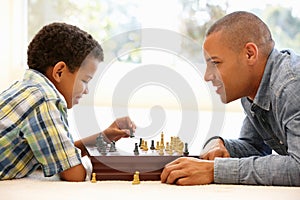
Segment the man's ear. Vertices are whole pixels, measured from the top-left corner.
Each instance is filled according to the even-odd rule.
[[[258,58],[258,49],[255,43],[252,43],[250,42],[245,45],[245,54],[248,64],[251,65],[255,64]]]
[[[57,83],[61,82],[61,80],[63,73],[65,73],[68,69],[66,64],[64,63],[66,62],[61,61],[57,63],[56,64],[53,68],[52,73],[52,75],[51,73],[53,79],[57,82],[59,82]]]

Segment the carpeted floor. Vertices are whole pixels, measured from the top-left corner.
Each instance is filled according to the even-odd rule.
[[[143,181],[138,185],[132,185],[132,182],[128,181],[97,181],[97,183],[83,182],[75,183],[60,181],[58,177],[45,178],[39,170],[30,176],[19,180],[0,181],[0,200],[33,200],[37,199],[50,200],[64,199],[62,200],[86,199],[84,200],[93,199],[120,199],[133,200],[137,199],[142,200],[157,200],[170,199],[191,200],[186,198],[200,199],[225,200],[241,199],[246,200],[263,199],[282,200],[286,199],[291,200],[299,200],[300,196],[300,188],[294,187],[281,187],[259,186],[225,185],[215,185],[217,184],[198,186],[179,186],[162,184],[158,181]]]

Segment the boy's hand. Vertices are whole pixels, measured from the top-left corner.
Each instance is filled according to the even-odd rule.
[[[109,141],[117,141],[122,138],[125,137],[129,137],[131,132],[134,133],[136,129],[136,126],[132,120],[128,117],[117,118],[107,129],[106,128],[103,132],[106,137]]]

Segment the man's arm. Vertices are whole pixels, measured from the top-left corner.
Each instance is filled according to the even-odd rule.
[[[284,102],[289,105],[283,106],[284,110],[278,110],[278,112],[282,118],[283,125],[287,139],[287,155],[267,155],[270,153],[271,149],[264,144],[258,141],[259,137],[254,134],[256,130],[251,131],[250,121],[245,121],[241,134],[241,138],[238,140],[225,140],[225,145],[233,158],[216,158],[214,164],[214,179],[215,183],[247,184],[265,185],[300,186],[300,158],[299,147],[300,137],[299,133],[300,127],[300,110],[298,114],[297,109],[286,109],[297,103],[292,100],[286,101]],[[253,140],[247,137],[248,134],[255,139]],[[256,140],[258,145],[252,145]],[[246,153],[248,151],[251,153]]]
[[[230,155],[230,157],[237,158],[247,157],[252,156],[261,156],[270,155],[272,152],[271,148],[267,145],[264,142],[262,138],[257,131],[253,126],[250,121],[248,117],[247,116],[244,120],[242,128],[240,134],[239,139],[223,139],[224,143],[224,144]]]

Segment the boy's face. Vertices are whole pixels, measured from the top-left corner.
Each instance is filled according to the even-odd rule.
[[[89,90],[88,89],[88,85],[91,80],[96,72],[99,62],[98,60],[93,58],[90,58],[85,60],[83,65],[76,71],[76,75],[75,80],[73,86],[72,99],[69,100],[68,107],[70,106],[70,108],[79,103],[80,97],[81,99],[84,94],[88,94]]]
[[[72,108],[75,104],[78,104],[80,99],[83,95],[88,93],[88,84],[89,82],[93,77],[96,71],[99,61],[93,58],[89,58],[84,61],[84,62],[81,67],[80,67],[74,72],[73,73],[69,71],[68,67],[66,66],[64,62],[60,62],[63,67],[59,68],[56,73],[53,73],[53,71],[57,69],[56,68],[59,63],[56,65],[52,71],[51,73],[55,75],[49,78],[55,85],[58,90],[64,97],[67,103],[67,107],[68,109]]]

